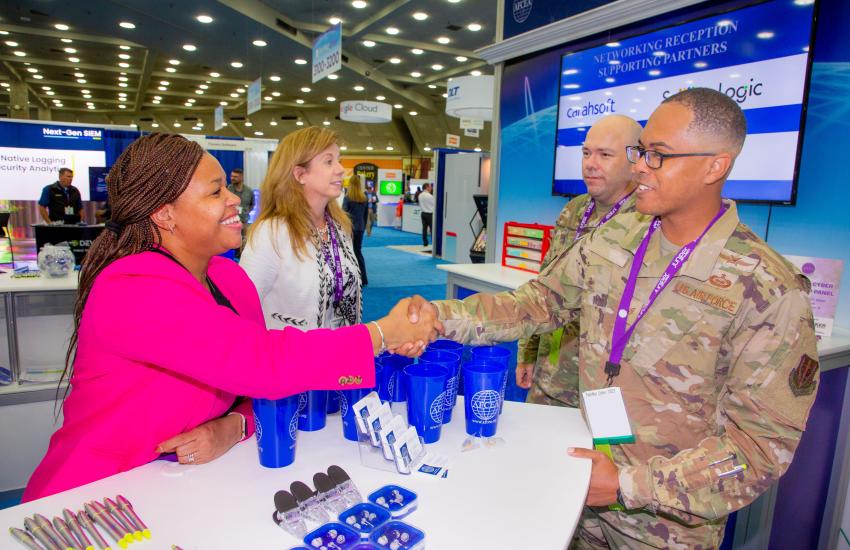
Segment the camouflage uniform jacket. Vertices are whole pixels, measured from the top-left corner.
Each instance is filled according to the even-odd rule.
[[[636,440],[635,444],[612,445],[613,458],[618,467],[620,488],[628,512],[602,511],[598,517],[623,534],[648,544],[667,547],[718,546],[727,514],[751,503],[787,470],[804,429],[819,376],[808,280],[739,220],[734,202],[729,209],[709,230],[691,256],[637,326],[625,350],[620,373],[613,383],[621,388]],[[526,337],[567,324],[579,311],[582,323],[579,343],[580,391],[606,387],[604,366],[609,357],[614,316],[625,285],[633,254],[644,236],[651,218],[637,213],[619,215],[573,247],[539,276],[516,290],[492,295],[478,294],[463,300],[436,302],[449,338],[462,342],[480,344]],[[629,325],[672,258],[662,257],[659,230],[650,241],[628,318]],[[747,467],[731,475],[719,476],[745,463]]]
[[[549,333],[532,336],[519,342],[518,355],[518,362],[534,364],[533,383],[538,390],[550,398],[571,407],[579,407],[578,381],[579,349],[578,335],[580,331],[578,318],[563,328],[559,343],[556,335]],[[545,256],[542,265],[543,270],[573,245],[579,224],[591,198],[589,194],[584,194],[571,199],[562,210],[551,233],[550,247]],[[591,215],[582,237],[587,235],[596,227],[608,211],[597,207]],[[635,211],[635,196],[633,193],[622,205],[617,215]],[[558,349],[552,349],[559,344]]]

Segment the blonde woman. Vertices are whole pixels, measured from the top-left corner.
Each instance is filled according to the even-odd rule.
[[[362,286],[366,286],[368,282],[365,263],[362,253],[362,243],[368,217],[368,207],[367,198],[363,189],[359,176],[355,174],[349,179],[348,190],[342,206],[343,210],[349,215],[352,223],[353,249],[360,268]]]
[[[259,216],[249,229],[247,241],[240,263],[256,286],[268,329],[277,329],[292,325],[302,329],[335,328],[359,324],[362,310],[360,269],[353,249],[350,220],[336,201],[342,192],[344,170],[339,161],[340,153],[337,134],[329,129],[308,127],[289,134],[280,143],[271,160],[266,177],[261,186]]]

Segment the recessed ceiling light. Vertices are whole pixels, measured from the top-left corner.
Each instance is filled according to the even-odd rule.
[[[165,71],[169,73],[176,73],[177,71],[177,69],[173,67],[166,67]]]
[[[458,3],[462,0],[448,0],[449,3]]]
[[[299,104],[303,104],[306,102],[302,99],[298,98],[297,100],[296,98],[296,103]]]
[[[330,126],[331,124],[331,122],[326,119],[325,119],[322,124],[325,126]]]
[[[299,90],[304,93],[308,93],[311,92],[311,88],[307,87],[303,87]]]
[[[390,27],[386,28],[385,32],[390,35],[396,35],[400,32],[398,28],[393,27]]]
[[[173,126],[178,128],[182,126],[181,125],[179,122],[175,122],[173,125]]]
[[[416,111],[409,111],[409,115],[412,116],[417,116],[418,114],[418,112]]]
[[[335,73],[329,75],[326,77],[330,80],[335,80],[339,78],[339,75]]]
[[[201,14],[197,16],[196,15],[196,20],[200,22],[201,23],[208,24],[213,22],[215,20],[210,16],[205,14]]]
[[[422,149],[427,152],[431,151],[431,147],[427,145]]]
[[[126,60],[127,60],[131,58],[131,55],[122,53],[117,56],[121,59]]]
[[[170,82],[166,80],[159,81],[161,85],[166,86],[170,85]]]
[[[131,49],[131,47],[126,45],[120,45],[119,48],[126,51]]]
[[[376,100],[380,101],[384,101],[386,98],[386,97],[382,95],[378,95],[377,97],[376,95]]]
[[[339,17],[335,16],[333,16],[328,19],[328,20],[331,25],[336,25],[341,23],[342,21]]]
[[[33,77],[34,79],[38,79],[39,80],[44,78],[43,75],[38,74],[34,74]]]
[[[50,96],[55,95],[55,92],[54,92],[50,90],[46,91],[45,93]]]
[[[272,101],[273,99],[273,97],[271,96],[265,96],[262,98],[266,101]],[[203,93],[202,91],[199,93]],[[197,91],[196,93],[198,93]]]
[[[361,43],[366,47],[368,47],[370,48],[375,46],[376,44],[374,41],[370,40],[365,40]]]
[[[28,67],[27,70],[28,72],[33,73],[37,73],[38,71],[38,69],[33,67]]]
[[[52,88],[49,86],[42,86],[42,89],[46,91],[50,91]]]
[[[192,44],[184,44],[182,47],[183,49],[187,51],[192,52],[196,51],[196,46]]]
[[[234,92],[229,94],[231,95],[230,96],[234,98],[238,98],[239,96],[240,95]]]
[[[237,88],[236,91],[237,93],[242,94],[246,92],[245,88]]]
[[[213,78],[217,78],[220,77],[220,73],[216,72],[213,72],[209,73],[209,76]]]
[[[126,29],[134,29],[137,27],[131,22],[123,21],[119,23],[119,26]]]
[[[394,64],[398,64],[401,63],[402,60],[401,59],[397,57],[394,57],[389,59],[390,63]]]
[[[458,56],[454,59],[459,62],[464,62],[468,61],[468,58],[465,56]]]
[[[436,89],[437,87],[437,86],[433,84],[429,84],[428,87],[430,89]]]
[[[281,77],[277,75],[271,75],[269,78],[271,81],[276,82],[280,81],[281,79]]]
[[[371,145],[367,145],[366,148],[367,151],[372,151],[374,149]]]
[[[412,14],[413,18],[419,21],[422,21],[427,19],[428,18],[428,14],[424,12],[416,12]]]
[[[72,43],[73,41],[72,39],[64,38],[63,38],[59,40],[61,40],[61,42],[66,43]]]
[[[59,23],[54,25],[54,28],[61,31],[65,31],[69,30],[69,26],[67,24],[63,24]]]
[[[251,121],[247,121],[243,124],[247,127],[251,127],[253,125]]]
[[[366,7],[367,7],[367,3],[363,0],[353,0],[351,4],[353,8],[362,9]]]
[[[274,97],[278,97],[282,94],[278,91],[274,91],[270,94]]]
[[[366,89],[361,85],[357,85],[353,87],[354,90],[360,92],[364,91]]]
[[[156,104],[160,104],[161,102],[161,100],[153,100],[152,103]]]
[[[413,48],[412,50],[411,48],[411,52],[416,55],[420,55],[424,53],[425,52],[421,49],[417,48]]]
[[[204,84],[199,85],[199,88],[203,90],[207,90],[208,89],[208,85]]]
[[[83,90],[80,90],[82,94],[87,94],[91,93],[90,91],[86,89],[81,89]]]
[[[13,52],[15,56],[21,57],[25,57],[27,55],[26,52],[18,50]]]
[[[176,59],[170,59],[169,62],[169,64],[176,66],[181,64],[180,60]]]
[[[128,87],[128,84],[124,82],[120,82],[118,85],[120,86],[118,87]]]
[[[341,145],[340,147],[340,151],[345,151],[349,148],[345,145]]]
[[[124,68],[128,68],[131,66],[127,63],[125,62],[122,62],[118,63],[118,66]]]
[[[482,71],[474,70],[470,72],[470,75],[475,76],[479,76],[483,73],[480,72]]]
[[[124,76],[119,76],[118,79],[121,82],[126,82],[128,81],[128,77]],[[79,74],[82,75],[82,73]]]
[[[476,146],[474,149],[475,152],[481,152],[482,150],[480,146]]]
[[[151,125],[153,127],[155,128],[160,126],[159,125],[159,124],[155,122],[154,121]]]
[[[448,94],[446,93],[442,93],[444,94],[441,94],[443,98],[447,98],[448,96]]]
[[[203,90],[197,89],[199,90],[195,90],[195,93],[199,95],[203,95],[205,93],[204,90]]]
[[[387,151],[393,151],[394,149],[395,148],[391,145],[388,145],[386,148]]]
[[[230,63],[231,66],[235,68],[242,68],[244,64],[238,61],[234,61]]]
[[[119,104],[119,109],[126,109],[126,105],[122,104]]]
[[[474,32],[480,31],[482,27],[479,23],[469,23],[471,24],[467,25],[467,29]]]
[[[253,45],[259,47],[263,47],[267,46],[267,42],[263,41],[265,40],[257,39],[252,42]]]
[[[228,104],[228,102],[224,101],[220,101],[219,104],[221,106],[227,106]]]
[[[336,98],[333,96],[329,96],[325,99],[329,102],[333,102],[336,101]]]
[[[0,35],[5,36],[9,34],[9,32],[4,30],[0,30]]]
[[[67,47],[69,48],[64,48],[64,52],[72,54],[77,53],[77,51],[75,48]]]
[[[295,64],[300,65],[305,65],[308,63],[307,60],[306,60],[302,58],[296,58],[294,61]]]
[[[418,78],[422,76],[420,72],[416,71],[414,71],[410,73],[410,77],[411,76],[415,78]]]
[[[403,105],[401,104],[394,104],[393,107],[397,109],[402,109],[403,107]]]
[[[83,94],[83,98],[86,99],[91,99],[92,97],[92,95],[90,94]]]
[[[75,77],[80,78],[84,78],[85,76],[85,74],[81,72],[75,72],[74,75]],[[120,77],[119,80],[121,80]],[[126,78],[125,79],[126,81]]]
[[[441,36],[436,39],[438,43],[443,44],[447,44],[451,42],[451,41],[448,37],[442,36]]]
[[[68,60],[73,63],[79,63],[80,61],[81,60],[77,57],[69,57]]]
[[[96,106],[94,105],[89,105],[86,107],[90,110],[95,110],[96,108]]]
[[[87,83],[87,80],[85,79],[77,79],[77,82],[81,84],[83,84]]]
[[[258,136],[262,136],[265,134],[261,131],[255,131],[254,134]]]
[[[442,65],[438,64],[435,64],[431,66],[432,69],[436,71],[442,70],[444,68]]]
[[[166,91],[167,89],[167,88],[163,86],[159,86],[157,89],[160,91]]]

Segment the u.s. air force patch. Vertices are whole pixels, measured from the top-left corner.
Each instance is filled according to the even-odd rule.
[[[729,293],[717,292],[713,292],[706,287],[702,286],[695,286],[689,283],[682,281],[678,281],[673,287],[673,292],[682,296],[698,302],[727,312],[731,314],[735,314],[740,306],[740,301],[732,296],[726,295]]]
[[[792,393],[797,397],[809,395],[815,390],[816,386],[815,377],[819,369],[819,362],[808,355],[802,355],[798,366],[791,370],[789,377],[789,383]]]

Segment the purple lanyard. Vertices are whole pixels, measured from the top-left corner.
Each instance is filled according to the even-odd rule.
[[[321,247],[327,264],[332,265],[334,276],[334,296],[333,303],[335,307],[340,303],[343,293],[343,280],[342,269],[336,230],[334,223],[330,216],[326,213],[325,217],[333,256],[333,260],[327,248],[323,243]]]
[[[579,224],[574,237],[574,242],[578,240],[582,235],[586,227],[590,217],[595,209],[596,204],[594,199],[591,198],[588,205],[585,210]],[[619,200],[601,220],[597,226],[598,227],[603,225],[615,215],[634,192],[634,190]]]
[[[650,295],[646,303],[639,311],[634,322],[630,327],[626,327],[629,309],[636,287],[637,279],[652,235],[660,226],[662,221],[658,218],[654,219],[641,243],[635,253],[627,282],[619,304],[613,330],[611,350],[608,361],[605,366],[605,372],[608,376],[608,386],[612,384],[614,379],[619,373],[621,359],[626,346],[635,328],[650,308],[658,296],[682,267],[705,234],[728,209],[728,205],[722,204],[720,210],[698,237],[680,249],[663,273]]]

